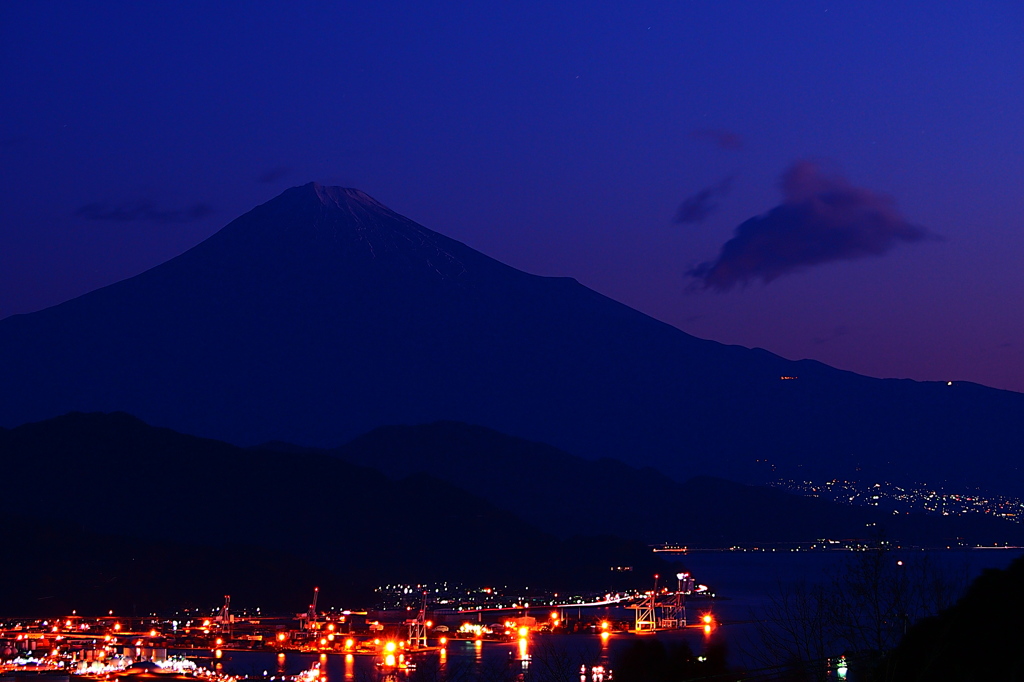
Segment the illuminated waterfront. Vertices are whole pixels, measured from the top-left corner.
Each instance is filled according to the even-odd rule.
[[[594,667],[610,669],[619,654],[640,636],[618,633],[606,639],[594,636],[554,635],[533,636],[524,641],[497,642],[476,640],[452,640],[444,650],[427,651],[413,656],[415,670],[442,678],[486,677],[533,672],[539,679],[578,677],[581,666],[587,667],[589,677]],[[379,665],[379,658],[369,655],[296,653],[278,654],[259,652],[223,652],[221,659],[208,655],[196,656],[194,651],[189,657],[200,665],[232,675],[255,677],[270,677],[295,675],[319,663],[324,676],[332,682],[343,682],[372,678],[388,670]],[[705,638],[699,628],[691,628],[685,632],[663,633],[657,636],[667,642],[686,640],[696,653],[701,651]]]
[[[91,619],[74,614],[53,620],[7,620],[0,624],[0,646],[6,660],[31,658],[52,663],[68,671],[99,672],[102,667],[122,668],[140,661],[164,661],[180,655],[211,675],[284,679],[305,672],[307,677],[332,681],[366,679],[379,673],[410,674],[414,668],[436,674],[439,679],[494,676],[498,671],[521,673],[546,669],[545,675],[534,674],[534,680],[555,677],[552,667],[572,671],[614,668],[616,658],[634,642],[655,638],[665,643],[684,642],[699,656],[713,643],[725,644],[730,663],[743,666],[760,608],[780,585],[824,580],[858,554],[853,552],[758,552],[698,552],[680,556],[687,568],[711,582],[719,598],[690,598],[685,602],[688,627],[649,634],[628,632],[637,628],[645,593],[595,604],[563,603],[554,607],[541,603],[500,608],[473,606],[475,595],[496,595],[494,588],[471,589],[466,602],[443,604],[448,608],[345,611],[334,609],[277,617],[250,612],[231,612],[227,601],[220,611],[130,618],[111,614]],[[986,568],[1003,568],[1021,553],[1018,549],[901,553],[908,563],[927,559],[963,576],[964,585]],[[675,592],[662,587],[658,593],[659,604],[671,604]],[[705,632],[704,615],[711,620]]]

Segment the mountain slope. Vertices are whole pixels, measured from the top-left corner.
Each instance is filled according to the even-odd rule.
[[[578,553],[579,542],[565,543],[476,496],[430,476],[418,475],[391,481],[378,472],[321,454],[291,455],[243,448],[150,426],[126,414],[73,414],[0,432],[0,454],[6,479],[19,483],[5,487],[4,506],[16,514],[60,524],[77,523],[89,532],[142,539],[144,554],[156,543],[203,545],[224,556],[234,546],[259,549],[267,559],[261,570],[281,575],[282,557],[294,557],[297,580],[310,575],[313,566],[334,584],[344,578],[347,598],[364,597],[373,586],[394,582],[450,580],[472,582],[607,588],[610,565],[654,566],[657,562],[642,543],[581,541],[593,551]],[[117,557],[129,554],[132,545],[112,545],[106,550]]]
[[[244,215],[195,248],[145,273],[43,311],[0,320],[0,386],[0,425],[11,426],[72,411],[128,411],[156,424],[244,445],[279,440],[321,447],[335,446],[382,424],[414,424],[446,419],[483,425],[590,457],[617,457],[633,464],[656,466],[681,479],[691,472],[757,481],[765,459],[782,471],[831,475],[858,467],[892,477],[907,476],[1024,491],[1024,474],[1016,462],[1024,441],[1024,395],[973,386],[869,379],[807,361],[790,362],[768,353],[699,340],[566,279],[538,277],[519,272],[392,212],[359,191],[310,185],[294,188]]]
[[[65,616],[75,610],[80,615],[102,615],[111,610],[128,616],[195,608],[208,612],[230,593],[238,607],[260,607],[264,613],[293,613],[302,608],[314,587],[318,585],[331,604],[347,604],[361,596],[350,580],[291,555],[250,546],[226,545],[210,546],[179,539],[169,540],[161,530],[137,538],[91,526],[88,522],[73,523],[7,513],[4,521],[17,532],[17,542],[0,565],[0,612],[7,617],[44,617]]]
[[[668,542],[695,547],[725,547],[733,545],[812,541],[821,538],[872,538],[880,533],[889,539],[917,545],[943,546],[960,537],[971,544],[1024,543],[1024,527],[1005,520],[982,516],[950,517],[894,515],[879,509],[837,505],[824,500],[797,496],[774,489],[746,486],[719,479],[698,476],[679,483],[652,469],[638,469],[614,460],[587,461],[544,444],[507,436],[485,428],[450,421],[412,427],[381,427],[329,452],[354,464],[373,467],[394,478],[427,472],[464,490],[471,490],[491,503],[559,536],[611,534],[652,543]]]

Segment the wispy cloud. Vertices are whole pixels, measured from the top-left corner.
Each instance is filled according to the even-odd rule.
[[[103,203],[91,203],[78,208],[74,213],[78,218],[93,221],[129,222],[178,223],[190,222],[204,218],[215,212],[213,207],[205,203],[196,203],[191,206],[179,209],[160,208],[153,201],[143,200],[114,205]]]
[[[720,148],[726,150],[733,151],[737,151],[743,148],[745,143],[743,137],[738,134],[731,131],[720,129],[701,129],[693,132],[692,136],[696,138],[710,141]]]
[[[733,238],[724,244],[717,259],[699,265],[688,272],[704,287],[724,291],[757,279],[767,283],[785,274],[828,262],[883,255],[900,242],[912,243],[935,237],[928,231],[905,220],[890,197],[852,185],[842,177],[824,173],[815,163],[802,160],[793,164],[782,176],[783,203],[765,214],[749,219],[736,228]]]
[[[728,193],[733,180],[733,176],[728,176],[716,184],[703,189],[696,193],[686,198],[678,208],[674,221],[678,224],[698,223],[703,221],[718,208],[718,204],[714,202],[715,199]]]

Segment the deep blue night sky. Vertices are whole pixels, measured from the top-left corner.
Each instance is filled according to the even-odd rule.
[[[700,337],[768,349],[789,358],[812,358],[873,376],[968,380],[1024,391],[1024,126],[1024,5],[1017,2],[931,3],[708,2],[552,3],[285,3],[83,3],[5,2],[0,15],[0,317],[40,309],[150,268],[201,241],[238,215],[287,188],[313,180],[361,188],[395,210],[513,266],[538,274],[566,276]]]

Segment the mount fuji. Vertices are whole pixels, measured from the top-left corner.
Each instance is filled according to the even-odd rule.
[[[573,279],[535,276],[516,270],[387,209],[362,191],[312,184],[295,187],[238,218],[196,247],[148,271],[45,310],[0,320],[0,426],[12,427],[74,411],[125,411],[156,425],[246,446],[274,440],[316,447],[335,447],[378,426],[451,420],[477,424],[556,447],[586,458],[612,457],[640,466],[654,466],[680,480],[699,473],[755,483],[781,474],[833,478],[850,472],[1024,493],[1019,457],[1024,448],[1024,395],[975,385],[867,378],[810,361],[790,361],[769,353],[695,338],[582,286]]]

